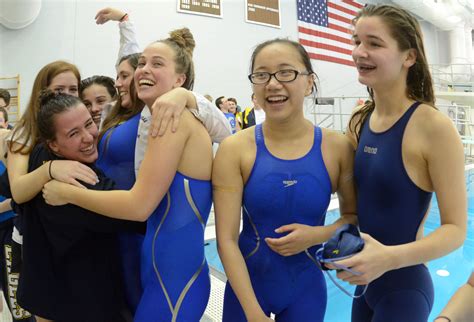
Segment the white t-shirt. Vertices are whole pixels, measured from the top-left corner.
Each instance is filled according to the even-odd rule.
[[[263,109],[260,109],[258,110],[254,108],[255,119],[256,125],[263,123],[265,121],[265,117],[266,117],[265,113]]]

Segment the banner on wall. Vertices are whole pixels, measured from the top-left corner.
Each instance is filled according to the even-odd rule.
[[[280,28],[281,26],[280,4],[280,0],[246,0],[246,21],[250,23],[254,23],[272,27]]]
[[[178,12],[194,14],[216,17],[222,18],[222,9],[221,0],[177,0],[177,10]]]

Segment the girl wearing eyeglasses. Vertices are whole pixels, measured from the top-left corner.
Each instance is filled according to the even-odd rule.
[[[217,231],[218,250],[228,278],[225,295],[223,321],[269,321],[272,312],[278,321],[323,321],[326,307],[326,286],[322,273],[312,260],[317,246],[327,240],[341,224],[356,222],[355,194],[352,177],[353,153],[349,140],[341,134],[317,127],[303,117],[303,103],[305,98],[315,92],[315,76],[308,54],[300,44],[286,39],[274,39],[258,45],[252,55],[250,81],[258,102],[265,112],[266,120],[261,124],[239,132],[225,140],[220,146],[216,156],[212,174]],[[325,213],[330,201],[330,195],[335,192],[339,195],[341,217],[332,225],[324,226]],[[239,237],[239,224],[242,216],[243,230]]]

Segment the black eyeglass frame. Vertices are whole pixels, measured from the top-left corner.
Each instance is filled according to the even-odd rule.
[[[300,75],[304,75],[308,76],[314,74],[311,72],[301,72],[297,70],[291,69],[283,69],[273,73],[265,72],[255,72],[248,75],[248,78],[252,84],[256,85],[260,85],[269,83],[271,79],[271,77],[274,77],[278,82],[285,83],[293,82]],[[278,75],[282,73],[283,72],[292,72],[294,75],[292,79],[284,80],[280,80]],[[267,75],[267,77],[266,81],[259,82],[255,82],[252,78],[255,74],[263,74]]]

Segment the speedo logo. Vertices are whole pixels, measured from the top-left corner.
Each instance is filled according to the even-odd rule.
[[[366,153],[373,154],[377,154],[377,149],[376,147],[364,146],[364,152]]]
[[[292,186],[296,184],[297,184],[298,181],[296,180],[283,180],[284,188]]]

